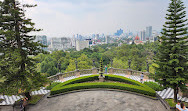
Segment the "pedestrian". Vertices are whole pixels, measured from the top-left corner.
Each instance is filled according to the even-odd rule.
[[[180,107],[181,105],[181,110],[179,111],[188,111],[188,110],[185,106],[183,102],[181,102]]]
[[[181,108],[180,103],[181,103],[178,99],[178,103],[177,101],[176,107],[177,111],[181,111]]]
[[[107,69],[108,69],[106,65],[105,66],[105,72],[107,75]]]
[[[22,109],[21,111],[26,111],[27,102],[28,98],[26,96],[23,100]]]
[[[21,111],[22,111],[24,107],[23,108],[23,103],[24,99],[21,99],[20,101],[20,105]]]
[[[144,76],[143,72],[140,76],[140,82],[143,83]]]

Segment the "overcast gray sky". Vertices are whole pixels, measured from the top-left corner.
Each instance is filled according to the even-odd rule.
[[[38,5],[38,6],[27,11],[27,16],[33,19],[33,22],[35,22],[37,28],[41,28],[44,30],[38,34],[46,35],[50,37],[72,36],[74,34],[78,34],[87,35],[95,33],[103,34],[113,34],[117,29],[122,28],[125,32],[132,31],[134,32],[143,30],[145,27],[150,25],[153,26],[153,29],[159,31],[162,27],[165,21],[164,16],[165,18],[166,11],[170,0],[20,0],[21,2],[26,3],[33,3]],[[188,0],[183,0],[186,7],[188,7]],[[186,8],[187,13],[188,12],[188,8]]]

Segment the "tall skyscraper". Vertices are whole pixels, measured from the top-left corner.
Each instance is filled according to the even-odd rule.
[[[36,39],[33,41],[38,42],[46,46],[47,46],[47,36],[43,35],[41,36],[36,36]],[[42,47],[42,49],[47,50],[47,48],[46,47]]]
[[[147,28],[146,26],[146,39],[150,40],[152,36],[152,26],[148,26]]]
[[[146,33],[144,29],[142,32],[141,30],[141,40],[145,41],[146,39]]]
[[[100,39],[99,38],[99,34],[96,34],[95,39],[96,40]]]
[[[144,40],[143,39],[142,33],[144,32],[140,31],[140,40]]]
[[[110,43],[110,36],[105,36],[105,42],[106,44]]]
[[[121,28],[120,30],[116,30],[118,31],[113,35],[117,36],[121,36],[119,35],[123,34],[123,30]]]

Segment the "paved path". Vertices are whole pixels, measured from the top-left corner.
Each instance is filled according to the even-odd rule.
[[[21,95],[20,96],[14,95],[8,96],[10,95],[0,95],[0,99],[1,99],[5,100],[1,102],[0,105],[0,106],[3,105],[13,105],[15,102],[16,101],[24,97]],[[50,92],[50,90],[46,90],[43,88],[39,89],[41,90],[36,91],[32,91],[31,94],[31,95],[35,95],[46,94]]]
[[[128,93],[112,91],[85,91],[83,92],[79,92],[63,95],[51,98],[45,98],[39,102],[39,104],[32,106],[27,110],[29,111],[166,111],[166,110],[159,100],[154,100],[140,96]]]

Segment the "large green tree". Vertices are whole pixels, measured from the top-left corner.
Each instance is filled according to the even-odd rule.
[[[159,46],[157,55],[155,61],[156,64],[158,64],[158,67],[156,67],[157,72],[156,75],[156,79],[162,84],[167,87],[170,87],[174,89],[174,101],[177,102],[177,98],[178,90],[179,88],[183,90],[186,86],[184,85],[186,84],[188,79],[187,60],[187,55],[188,57],[187,50],[188,52],[187,41],[188,38],[187,33],[188,28],[187,25],[186,12],[184,9],[186,8],[181,0],[171,0],[171,1],[168,8],[168,12],[166,15],[166,21],[163,30],[162,35],[163,36],[159,38],[161,43]]]
[[[26,96],[30,99],[30,95],[29,92],[34,89],[36,89],[40,87],[45,83],[47,79],[35,70],[35,66],[36,60],[29,56],[31,55],[36,55],[43,52],[44,51],[40,48],[45,46],[37,42],[34,42],[35,36],[29,34],[30,32],[41,31],[34,27],[34,23],[32,23],[30,19],[25,16],[25,11],[23,7],[27,8],[36,6],[34,5],[27,5],[29,4],[21,5],[18,1],[14,0],[4,0],[0,5],[0,49],[1,53],[0,58],[0,75],[2,75],[5,79],[2,86],[3,86],[4,90],[3,92],[13,93],[17,93],[20,91],[19,90],[24,92]]]

